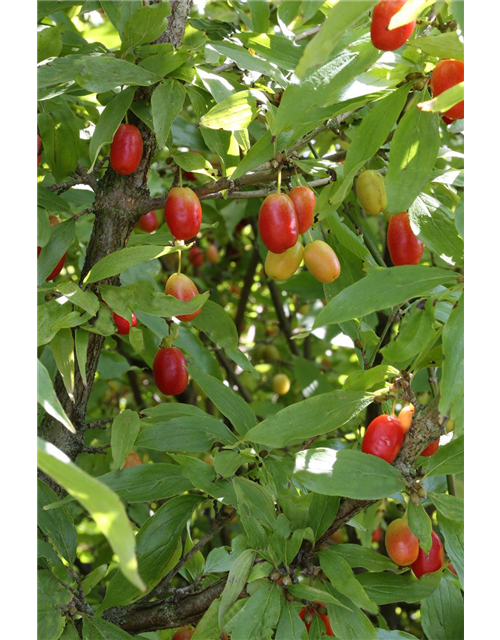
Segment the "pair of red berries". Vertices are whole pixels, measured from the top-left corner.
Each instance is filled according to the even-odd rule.
[[[402,446],[405,434],[412,422],[406,423],[406,419],[404,420],[391,415],[383,414],[372,421],[367,428],[362,443],[362,452],[377,456],[391,463],[395,460]],[[439,439],[428,445],[420,455],[427,457],[433,455],[437,450],[439,446]]]
[[[314,605],[310,605],[302,609],[299,614],[300,618],[304,621],[308,633],[315,615],[318,615],[322,621],[326,629],[326,636],[334,637],[334,634],[330,624],[329,618],[326,612],[326,609],[324,604],[320,602],[316,602]]]
[[[275,193],[267,196],[260,208],[258,222],[259,232],[263,243],[269,251],[275,254],[281,254],[296,245],[299,234],[305,233],[311,226],[313,221],[313,214],[316,201],[316,197],[310,187],[300,186],[292,189],[288,195],[281,193]]]
[[[415,576],[419,578],[423,575],[437,571],[444,565],[444,551],[442,543],[438,535],[433,531],[431,535],[432,539],[432,544],[428,554],[424,550],[420,548],[419,540],[412,532],[405,517],[392,521],[386,530],[385,543],[387,552],[390,558],[399,566],[410,566]]]

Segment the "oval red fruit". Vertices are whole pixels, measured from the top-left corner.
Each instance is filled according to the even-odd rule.
[[[294,188],[290,191],[289,196],[294,205],[298,222],[298,233],[301,234],[305,233],[311,226],[313,221],[313,214],[316,202],[316,197],[313,191],[308,186],[299,186]]]
[[[382,529],[379,525],[372,533],[372,537],[371,538],[372,542],[380,542],[380,541],[382,537]]]
[[[387,552],[392,561],[399,566],[409,566],[417,559],[419,552],[419,539],[414,535],[409,526],[407,520],[402,517],[391,522],[387,529],[385,539],[385,544]]]
[[[374,419],[369,425],[364,436],[362,446],[362,452],[374,455],[383,459],[390,463],[394,461],[398,454],[402,445],[404,437],[404,430],[398,418],[384,414]]]
[[[335,636],[331,627],[328,615],[322,613],[312,606],[310,605],[301,610],[299,614],[300,618],[304,621],[308,633],[313,619],[316,614],[320,617],[324,624],[326,629],[326,636],[333,637]],[[325,605],[320,602],[314,603],[319,606],[324,607]]]
[[[199,294],[199,292],[194,282],[188,277],[182,274],[172,274],[169,278],[166,284],[165,293],[183,301],[189,301],[195,296]],[[187,314],[176,316],[181,321],[188,322],[195,318],[201,312],[201,308],[191,314]]]
[[[416,577],[419,578],[425,574],[437,571],[444,565],[444,551],[442,543],[436,532],[432,532],[432,545],[428,555],[420,547],[418,556],[415,562],[411,566],[411,568]]]
[[[160,348],[155,356],[153,364],[153,374],[156,385],[161,392],[166,395],[178,395],[184,391],[188,383],[188,374],[186,361],[181,351],[175,347]]]
[[[191,263],[194,267],[200,267],[203,263],[204,260],[203,253],[197,246],[193,246],[189,251],[188,258]]]
[[[298,237],[298,221],[297,216],[293,202],[286,194],[281,193],[269,194],[260,207],[258,223],[259,231],[262,241],[268,250],[276,254],[282,253],[296,244]]]
[[[431,82],[432,95],[435,97],[454,86],[464,81],[464,62],[457,60],[441,60],[432,73]],[[461,101],[442,114],[442,117],[446,124],[464,118],[464,101]]]
[[[439,437],[438,439],[431,443],[422,451],[420,455],[426,457],[427,457],[431,456],[435,454],[439,447]]]
[[[391,217],[388,228],[387,235],[387,243],[392,262],[395,266],[408,265],[415,265],[419,263],[423,253],[424,245],[413,232],[411,228],[409,218],[407,212],[402,212]]]
[[[140,217],[138,224],[139,228],[144,231],[148,233],[152,233],[154,231],[158,228],[158,220],[156,215],[154,211],[151,211],[146,214]]]
[[[382,0],[374,7],[371,24],[371,39],[372,43],[377,49],[385,51],[392,51],[398,49],[409,39],[412,34],[416,24],[416,20],[395,29],[389,30],[389,24],[392,18],[402,7],[407,0]]]
[[[172,234],[176,239],[183,240],[187,240],[196,236],[200,229],[202,218],[202,210],[200,201],[194,191],[187,187],[174,187],[169,192],[165,205],[165,219]]]
[[[128,175],[134,173],[141,162],[143,150],[143,142],[141,134],[139,130],[136,126],[129,124],[121,124],[117,129],[110,147],[110,163],[115,172],[121,175]]]
[[[61,271],[64,265],[67,256],[67,252],[65,252],[56,265],[53,270],[46,279],[46,281],[50,281],[56,278]],[[50,227],[52,228],[56,226],[61,223],[61,221],[58,216],[50,215],[49,218]],[[43,247],[37,247],[37,258],[38,258]]]
[[[130,331],[130,323],[126,319],[119,315],[113,312],[113,319],[116,325],[117,329],[117,333],[121,335],[128,335]],[[132,325],[134,328],[137,324],[137,319],[134,313],[132,313]]]

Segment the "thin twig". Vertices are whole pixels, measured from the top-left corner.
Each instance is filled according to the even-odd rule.
[[[268,281],[268,286],[275,309],[280,327],[289,345],[290,350],[295,356],[300,357],[301,355],[297,343],[292,338],[292,331],[288,319],[285,314],[281,299],[280,293],[276,286],[275,282],[271,280]]]

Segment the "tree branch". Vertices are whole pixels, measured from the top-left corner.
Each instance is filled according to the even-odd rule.
[[[268,282],[268,286],[275,309],[280,327],[287,340],[291,352],[296,356],[300,357],[301,355],[296,341],[292,339],[292,331],[288,319],[285,314],[281,300],[280,292],[278,290],[274,281],[270,280]]]
[[[243,287],[241,291],[240,298],[235,319],[235,324],[239,335],[241,334],[247,305],[254,279],[257,266],[259,262],[259,252],[257,247],[255,246],[248,264]]]

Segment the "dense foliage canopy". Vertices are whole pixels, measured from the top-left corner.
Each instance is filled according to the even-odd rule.
[[[38,566],[38,636],[40,640],[121,640],[132,636],[152,640],[313,640],[332,635],[342,640],[459,640],[463,635],[463,127],[463,3],[452,0],[338,0],[166,0],[38,1]]]

